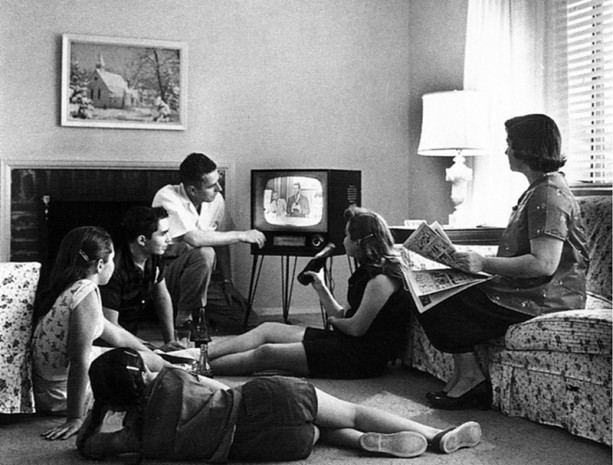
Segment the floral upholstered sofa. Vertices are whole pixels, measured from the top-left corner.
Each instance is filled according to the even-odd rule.
[[[39,280],[41,264],[35,262],[19,263],[9,262],[0,264],[0,414],[30,413],[34,412],[34,403],[31,376],[31,354],[30,347],[34,301]]]
[[[523,323],[511,326],[504,337],[479,346],[477,352],[484,370],[489,373],[493,387],[493,407],[510,416],[520,416],[540,423],[562,427],[573,434],[611,446],[612,384],[612,272],[611,195],[578,197],[589,241],[590,267],[587,279],[588,298],[586,308],[543,315]],[[432,347],[418,322],[413,318],[409,327],[407,344],[402,357],[405,365],[427,372],[442,380],[448,380],[454,371],[451,355],[441,353]],[[493,250],[480,251],[488,254]]]

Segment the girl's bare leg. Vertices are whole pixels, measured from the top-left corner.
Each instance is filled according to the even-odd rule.
[[[383,410],[343,401],[317,389],[318,410],[315,422],[321,429],[321,439],[340,446],[387,453],[403,457],[411,457],[421,454],[429,443],[442,452],[451,453],[463,447],[473,447],[479,443],[481,438],[481,428],[476,422],[469,422],[448,430],[442,430],[428,426]]]
[[[413,431],[421,434],[430,440],[442,430],[430,427],[417,422],[383,410],[341,400],[316,388],[318,403],[318,409],[315,423],[322,428],[330,428],[341,429],[348,428],[363,432],[393,433],[404,431]]]
[[[277,370],[291,373],[298,376],[308,377],[309,373],[308,366],[303,344],[300,341],[291,343],[265,343],[253,349],[242,352],[225,355],[209,360],[213,373],[217,375],[235,376],[242,375],[250,375],[255,372],[269,370]]]
[[[218,341],[214,341],[209,344],[208,351],[209,358],[212,360],[226,355],[239,353],[249,351],[267,343],[287,343],[302,342],[306,327],[300,326],[294,326],[281,323],[266,322],[260,325],[244,334]]]

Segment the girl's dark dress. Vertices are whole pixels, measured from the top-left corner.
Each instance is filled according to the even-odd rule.
[[[396,359],[406,332],[410,306],[410,293],[402,287],[391,295],[378,314],[365,334],[359,337],[349,336],[340,332],[308,327],[305,332],[303,342],[308,364],[310,376],[316,378],[354,379],[381,376],[388,362]],[[350,307],[345,317],[351,317],[358,309],[364,294],[366,285],[376,274],[361,265],[349,279],[347,299]]]

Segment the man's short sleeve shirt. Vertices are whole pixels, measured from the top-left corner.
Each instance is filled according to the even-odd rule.
[[[188,197],[182,184],[178,185],[168,185],[159,190],[154,197],[152,207],[163,206],[169,214],[169,224],[170,228],[169,233],[172,239],[181,237],[190,231],[197,229],[204,231],[228,231],[231,224],[230,218],[226,215],[225,201],[222,195],[218,194],[212,202],[203,202],[199,213]]]

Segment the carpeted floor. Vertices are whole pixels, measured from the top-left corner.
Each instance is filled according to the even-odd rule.
[[[483,431],[483,441],[474,449],[464,449],[450,455],[439,454],[428,450],[422,456],[412,459],[401,459],[368,455],[352,450],[340,449],[320,444],[316,445],[312,454],[305,460],[291,463],[341,465],[347,464],[374,465],[405,463],[410,460],[421,465],[447,464],[488,465],[524,465],[529,464],[584,465],[612,464],[611,448],[573,436],[562,429],[540,425],[520,418],[509,418],[496,411],[440,411],[429,408],[423,393],[442,387],[442,383],[428,375],[398,365],[391,368],[380,378],[356,381],[346,380],[312,380],[315,385],[331,394],[349,401],[361,403],[391,411],[430,425],[443,428],[470,420],[479,421]],[[33,415],[0,415],[0,465],[25,464],[57,464],[61,465],[94,463],[81,458],[75,450],[74,440],[48,442],[40,438],[40,433],[62,420],[56,418]],[[321,318],[318,313],[290,316],[294,324],[309,324],[321,326]],[[217,378],[231,385],[243,382],[248,378]],[[260,316],[259,321],[278,320],[277,314]],[[218,337],[225,332],[218,328],[213,337]],[[117,460],[103,463],[123,464],[128,462]],[[146,459],[145,463],[163,463]]]

